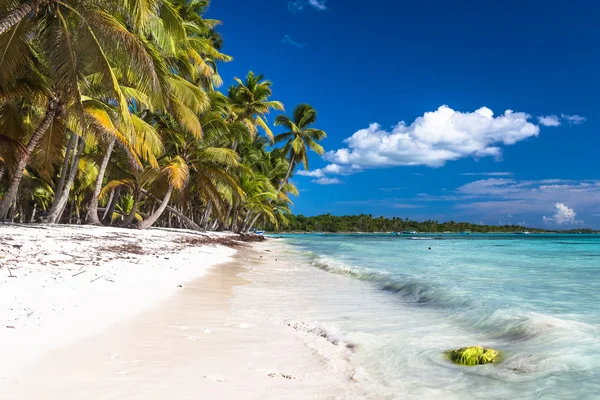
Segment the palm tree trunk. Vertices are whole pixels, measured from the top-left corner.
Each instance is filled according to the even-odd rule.
[[[86,219],[86,224],[101,225],[101,222],[98,216],[98,203],[99,197],[102,187],[105,172],[115,143],[114,137],[109,143],[105,153],[104,157],[100,166],[98,176],[95,185],[93,194],[89,204]]]
[[[6,164],[2,164],[0,167],[0,183],[5,173],[7,168]]]
[[[287,171],[285,179],[282,181],[277,191],[277,193],[278,195],[281,191],[283,187],[287,182],[291,174],[294,164],[293,156],[290,160],[289,166]]]
[[[246,232],[248,227],[248,225],[252,216],[252,214],[249,210],[245,217],[242,225],[240,231],[242,232]]]
[[[69,169],[69,162],[72,155],[71,153],[73,148],[78,140],[78,136],[72,133],[67,146],[61,170],[60,175],[59,181],[56,186],[54,196],[55,202],[56,199],[61,197],[64,186]]]
[[[60,197],[56,198],[47,217],[45,218],[44,222],[54,224],[60,221],[68,200],[71,188],[75,179],[78,169],[80,157],[84,149],[85,145],[83,138],[78,138],[77,140],[78,146],[76,152],[73,153],[73,158],[67,181],[64,188],[61,193]]]
[[[203,214],[200,222],[200,226],[204,229],[208,229],[209,218],[212,211],[212,203],[209,199],[208,201]]]
[[[37,203],[34,203],[34,204],[31,216],[30,223],[34,223],[35,221],[35,217],[37,209]]]
[[[177,210],[177,209],[167,205],[166,210],[175,215],[182,221],[188,228],[188,229],[200,231],[206,230],[196,224],[193,220],[188,217],[181,211]],[[141,190],[143,195],[151,197],[158,203],[162,206],[163,201],[156,198],[145,190]]]
[[[245,232],[248,232],[254,225],[257,221],[260,216],[260,214],[257,214],[252,221],[246,228]]]
[[[109,202],[108,208],[103,219],[108,218],[108,225],[111,225],[113,215],[120,197],[120,195],[122,188],[121,186],[118,186],[114,191],[113,197],[111,202]]]
[[[19,223],[24,223],[25,221],[24,214],[24,210],[22,204],[19,203],[18,209],[19,217]]]
[[[109,208],[114,196],[114,188],[110,193],[109,198],[104,209],[103,215],[101,219],[103,221],[106,217]]]
[[[138,229],[146,229],[152,226],[160,217],[168,205],[171,195],[173,191],[173,187],[170,185],[160,205],[156,211],[151,214],[148,218],[142,221],[138,225]]]
[[[17,201],[15,201],[10,209],[9,213],[8,222],[14,222],[15,214],[16,213]]]
[[[47,2],[44,0],[28,0],[21,4],[6,16],[0,20],[0,35],[15,25],[20,21],[28,14],[32,12],[37,10],[42,3]]]
[[[41,138],[50,126],[56,114],[58,103],[57,99],[52,99],[49,103],[44,117],[30,138],[25,150],[20,156],[8,185],[8,189],[2,200],[0,203],[0,221],[4,221],[11,204],[17,195],[19,185],[24,173],[26,167],[36,146]]]
[[[132,207],[129,213],[124,219],[121,223],[120,226],[125,228],[129,226],[133,221],[137,212],[138,207],[142,197],[141,193],[134,193],[134,201],[132,205]]]

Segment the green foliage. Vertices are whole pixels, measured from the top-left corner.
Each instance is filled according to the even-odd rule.
[[[499,361],[500,355],[499,351],[489,348],[484,348],[480,346],[470,346],[472,347],[467,347],[456,350],[447,351],[446,354],[449,359],[456,364],[470,366],[487,364]]]
[[[398,217],[387,218],[382,216],[378,217],[365,214],[346,216],[336,216],[329,214],[315,216],[293,215],[288,216],[288,224],[281,230],[292,232],[363,232],[367,233],[413,231],[424,233],[442,233],[446,232],[457,233],[467,231],[474,233],[511,233],[527,231],[532,233],[549,231],[541,229],[515,225],[494,226],[451,221],[441,222],[430,220],[420,222]],[[561,231],[567,233],[591,233],[591,229],[576,229],[578,230]],[[276,230],[273,225],[265,224],[264,228],[270,231]]]

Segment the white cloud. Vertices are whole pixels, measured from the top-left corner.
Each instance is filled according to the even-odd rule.
[[[565,119],[566,120],[570,123],[575,124],[581,124],[586,121],[586,118],[578,115],[573,115],[561,114],[561,118]]]
[[[315,177],[318,178],[326,176],[326,174],[331,174],[342,175],[346,174],[344,168],[336,164],[330,164],[325,167],[320,169],[316,169],[311,171],[300,170],[296,173],[301,176]]]
[[[499,158],[501,154],[500,144],[510,145],[539,134],[539,127],[528,120],[532,117],[525,113],[508,110],[496,117],[489,108],[483,107],[473,112],[462,113],[454,110],[447,106],[441,106],[435,111],[426,113],[408,125],[403,121],[398,124],[389,132],[376,123],[371,124],[368,128],[361,129],[345,140],[348,147],[326,153],[324,158],[338,165],[347,166],[354,172],[361,169],[397,166],[410,166],[423,165],[433,167],[443,166],[446,162],[466,157],[482,157],[493,156]]]
[[[306,46],[304,43],[300,43],[293,40],[290,35],[287,34],[282,38],[281,43],[290,45],[297,48],[301,49],[305,47]]]
[[[577,222],[575,219],[576,215],[577,215],[575,211],[562,203],[556,203],[554,206],[554,213],[552,217],[548,217],[544,216],[542,220],[546,223],[566,224],[568,223],[572,224]]]
[[[315,8],[319,10],[323,10],[327,9],[326,4],[326,0],[309,0],[308,3],[310,5]]]
[[[295,13],[304,10],[308,6],[318,10],[322,11],[327,9],[326,4],[326,0],[288,0],[288,10]]]
[[[560,125],[560,121],[557,115],[549,115],[547,116],[538,116],[538,123],[543,126],[554,127],[558,126]]]
[[[512,172],[478,172],[476,173],[462,173],[459,175],[464,176],[508,176],[512,175]]]
[[[337,178],[333,178],[323,177],[312,181],[315,183],[323,185],[339,184],[343,182]]]
[[[402,209],[408,209],[423,208],[423,205],[408,203],[397,203],[392,205],[393,208]]]

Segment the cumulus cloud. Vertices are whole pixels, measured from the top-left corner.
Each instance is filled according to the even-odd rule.
[[[335,164],[330,164],[325,167],[320,169],[316,169],[311,171],[301,170],[296,173],[301,176],[316,177],[318,178],[326,176],[326,174],[345,175],[347,174],[345,169],[339,165]]]
[[[318,10],[322,11],[327,9],[326,4],[326,0],[289,0],[288,3],[288,10],[295,13],[304,10],[308,6]]]
[[[326,167],[316,170],[305,176],[322,177],[328,175],[347,175],[367,169],[384,168],[398,166],[417,166],[440,167],[451,161],[470,157],[474,158],[493,157],[500,160],[502,153],[502,148],[539,135],[540,126],[559,126],[561,121],[554,115],[537,117],[539,125],[533,122],[530,114],[508,110],[496,116],[490,108],[483,107],[471,112],[456,111],[445,104],[434,111],[425,113],[409,124],[403,121],[389,129],[385,129],[377,123],[372,123],[366,128],[360,130],[344,140],[346,147],[325,153],[324,159],[332,163]],[[481,173],[466,173],[462,175],[510,176],[510,172],[483,172]],[[561,114],[561,118],[577,124],[582,117]]]
[[[281,43],[293,46],[294,47],[301,49],[305,47],[306,46],[304,43],[300,43],[293,40],[290,35],[287,34],[282,38]]]
[[[509,214],[515,216],[526,214],[536,214],[542,217],[542,213],[553,205],[562,204],[568,204],[570,209],[576,209],[585,213],[597,212],[600,207],[600,180],[583,181],[556,179],[530,180],[520,180],[496,178],[491,178],[471,182],[456,189],[454,197],[444,196],[424,196],[422,201],[452,201],[456,203],[455,207],[462,210],[468,214],[484,214],[490,217],[495,216],[502,217]],[[549,223],[582,223],[574,219],[570,221],[562,217],[557,218],[555,208],[555,215],[545,217],[544,222]],[[418,201],[422,197],[416,197]]]
[[[496,117],[490,108],[483,107],[473,112],[458,112],[445,105],[432,112],[427,112],[409,125],[403,121],[387,131],[375,122],[367,128],[361,129],[345,140],[348,147],[326,153],[324,159],[339,165],[348,166],[354,171],[362,169],[396,166],[410,166],[423,165],[433,167],[443,166],[446,162],[466,157],[484,157],[491,156],[499,158],[501,154],[500,144],[510,145],[539,134],[539,127],[529,121],[530,114],[508,110]]]
[[[566,120],[570,123],[575,124],[581,124],[586,121],[586,118],[578,115],[573,115],[561,114],[561,118],[565,119]]]
[[[325,185],[338,184],[343,183],[337,178],[335,178],[323,177],[312,181],[314,182],[321,185]]]
[[[549,115],[547,116],[539,116],[537,117],[538,121],[539,124],[543,126],[553,127],[560,126],[560,121],[557,115]]]
[[[575,211],[571,208],[562,203],[556,203],[554,206],[554,213],[552,217],[548,217],[544,216],[542,220],[546,223],[567,224],[569,223],[572,224],[577,222],[575,219],[576,215],[577,215]]]

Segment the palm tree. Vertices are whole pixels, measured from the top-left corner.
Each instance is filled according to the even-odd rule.
[[[302,162],[306,171],[308,168],[307,147],[319,155],[324,155],[324,149],[317,142],[327,137],[326,132],[309,126],[316,122],[317,116],[315,109],[311,106],[307,104],[300,104],[295,107],[293,114],[293,120],[285,115],[278,115],[275,120],[275,125],[285,127],[287,131],[276,136],[274,141],[277,143],[286,142],[283,148],[283,152],[288,155],[289,166],[285,177],[278,186],[278,193],[288,181],[297,163]]]
[[[235,78],[237,85],[232,85],[228,91],[228,95],[231,100],[231,107],[236,116],[237,120],[244,122],[254,137],[258,127],[262,128],[270,139],[273,140],[273,134],[266,122],[265,115],[269,113],[271,109],[283,111],[284,107],[281,102],[268,100],[272,93],[271,87],[272,82],[264,79],[263,75],[255,75],[251,70],[247,75],[245,82],[238,78]]]
[[[129,111],[125,97],[118,82],[114,66],[121,67],[137,75],[136,84],[145,91],[161,93],[161,88],[155,66],[160,63],[148,53],[143,40],[129,31],[120,21],[119,17],[105,11],[98,2],[90,1],[29,0],[21,4],[0,21],[0,77],[5,90],[10,90],[19,79],[24,69],[30,76],[43,76],[49,96],[45,114],[29,138],[25,151],[14,167],[7,192],[0,203],[0,220],[4,219],[17,193],[19,184],[32,153],[47,130],[52,126],[55,116],[64,114],[68,119],[64,122],[76,131],[85,130],[86,121],[82,105],[81,76],[96,74],[101,77],[104,87],[111,97],[111,101],[118,106],[120,117],[124,122],[129,121]]]

